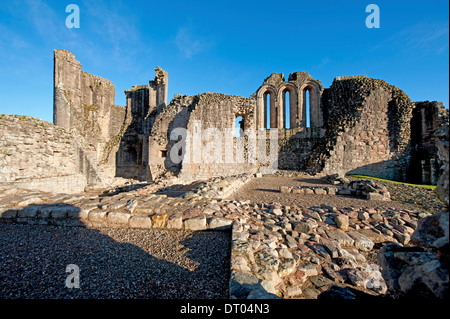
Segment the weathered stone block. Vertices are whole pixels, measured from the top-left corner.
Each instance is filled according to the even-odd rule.
[[[352,195],[352,191],[348,189],[339,189],[337,192],[338,195]]]
[[[355,242],[354,243],[355,247],[359,249],[365,251],[369,251],[373,249],[374,243],[371,239],[356,231],[351,231],[347,233]]]
[[[344,232],[341,230],[337,229],[335,230],[326,230],[326,233],[330,239],[332,239],[336,241],[342,246],[351,246],[354,244],[354,240],[350,237]]]
[[[327,193],[325,189],[321,188],[315,188],[314,191],[315,194],[318,195],[326,195]]]
[[[287,297],[287,298],[300,296],[302,295],[302,291],[300,287],[298,286],[290,286],[286,288],[285,297]]]
[[[284,186],[280,186],[280,193],[290,193],[292,192],[292,188],[290,187]]]
[[[51,213],[52,218],[57,219],[62,219],[67,218],[69,212],[71,212],[72,215],[81,211],[78,207],[71,206],[67,205],[69,206],[56,206],[52,208]]]
[[[0,218],[7,219],[11,219],[16,217],[17,215],[17,210],[9,209],[0,209]]]
[[[315,266],[311,264],[304,264],[298,266],[297,269],[303,272],[305,272],[304,273],[306,277],[311,277],[316,276],[320,273],[317,270],[316,266]]]
[[[313,232],[313,228],[311,224],[310,223],[302,222],[291,222],[292,226],[293,226],[293,230],[302,233],[309,234]]]
[[[130,200],[126,203],[125,210],[129,212],[129,213],[133,213],[138,205],[138,200],[136,199],[132,199]]]
[[[339,214],[334,218],[334,222],[335,222],[337,227],[345,231],[348,229],[349,225],[349,218],[348,216],[343,214]]]
[[[153,228],[161,229],[165,228],[166,223],[167,219],[167,215],[165,214],[156,214],[151,217],[152,221]]]
[[[382,194],[374,192],[370,192],[369,194],[368,192],[366,199],[369,200],[376,200],[380,201],[384,200],[384,196]]]
[[[18,215],[16,216],[23,218],[33,218],[37,216],[37,213],[40,207],[38,206],[30,206],[23,208],[24,209],[18,211]]]
[[[233,270],[238,272],[249,273],[250,271],[250,267],[249,269],[248,264],[245,258],[241,256],[233,256],[231,259],[231,270]]]
[[[101,211],[91,211],[88,216],[88,220],[93,223],[97,223],[101,224],[105,223],[106,219],[107,212]]]
[[[294,272],[295,271],[296,263],[294,259],[292,258],[287,259],[283,258],[282,258],[279,265],[278,269],[278,273],[281,278],[288,276]]]
[[[129,227],[132,228],[148,229],[152,228],[152,221],[150,216],[144,215],[134,215],[132,216],[131,216],[128,222],[129,222]]]
[[[170,216],[167,221],[166,226],[167,229],[182,230],[183,228],[183,221],[181,215],[176,214],[171,216]]]
[[[283,213],[281,209],[279,208],[273,208],[275,209],[270,209],[270,211],[269,212],[277,216],[279,216],[283,215]]]
[[[129,214],[118,212],[108,212],[106,218],[108,225],[113,226],[126,226],[128,225],[128,221],[131,215]]]
[[[211,217],[213,218],[208,218],[208,223],[209,229],[222,230],[227,230],[232,228],[232,225],[233,221],[229,219],[216,217]]]
[[[304,189],[302,188],[294,188],[292,191],[293,194],[304,194]]]
[[[198,216],[196,217],[195,217],[184,220],[184,226],[185,230],[194,231],[203,230],[207,229],[207,221],[205,217],[203,216]]]

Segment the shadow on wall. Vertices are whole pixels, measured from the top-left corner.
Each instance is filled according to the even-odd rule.
[[[184,156],[187,152],[186,147],[187,147],[186,142],[182,143],[182,137],[178,135],[178,139],[173,141],[171,140],[171,136],[172,132],[176,129],[187,130],[189,122],[189,114],[192,110],[193,106],[188,107],[184,108],[173,117],[168,126],[167,134],[166,157],[164,161],[164,171],[155,172],[158,176],[164,173],[165,170],[171,171],[174,175],[178,175],[182,168],[182,163]],[[172,147],[180,142],[181,146],[177,144],[177,147],[180,146],[177,151],[177,154],[180,162],[176,163],[172,161],[171,156]]]
[[[0,222],[0,238],[3,246],[0,252],[0,299],[39,299],[56,298],[60,299],[75,298],[79,299],[128,298],[183,299],[228,298],[229,264],[229,248],[224,242],[230,243],[230,233],[220,232],[216,238],[220,239],[219,249],[211,249],[211,231],[189,233],[138,229],[88,228],[80,219],[81,209],[72,205],[60,204],[49,205],[32,205],[20,210],[3,212]],[[65,281],[72,272],[66,272],[67,265],[77,265],[79,269],[79,288],[68,288]],[[183,260],[193,271],[170,261],[164,260],[175,248],[185,250]],[[127,242],[128,238],[135,238],[152,252]],[[60,227],[67,224],[80,226],[78,227]]]
[[[143,118],[137,112],[135,115],[132,109],[130,115],[128,108],[125,121],[127,121],[127,117],[132,117],[128,126],[125,122],[126,129],[121,137],[118,150],[116,154],[116,176],[119,177],[136,179],[141,181],[152,180],[150,172],[148,170],[148,159],[146,155],[148,152],[148,143],[147,138],[149,134],[148,130],[152,125],[154,120],[155,114],[153,113],[147,117]]]
[[[404,176],[407,169],[408,168],[399,166],[395,160],[390,160],[386,161],[382,161],[361,166],[346,172],[345,174],[356,175],[365,175],[378,178],[397,181],[401,182],[405,182]]]

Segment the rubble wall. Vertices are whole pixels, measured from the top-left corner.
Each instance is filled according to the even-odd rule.
[[[191,142],[187,151],[188,161],[183,160],[181,171],[179,176],[183,179],[189,180],[194,179],[207,179],[212,177],[237,175],[244,173],[255,173],[258,169],[258,163],[250,163],[246,157],[247,141],[246,137],[235,137],[235,121],[238,116],[242,116],[244,122],[243,125],[244,130],[249,129],[256,130],[255,117],[256,101],[253,99],[216,93],[202,93],[197,96],[198,101],[189,113],[189,121],[186,127],[192,136]],[[218,142],[213,141],[214,136],[219,136],[222,138]],[[238,159],[237,152],[242,152],[242,160]],[[234,147],[227,148],[228,143],[233,143]],[[210,161],[211,155],[214,155],[215,159]],[[214,133],[219,131],[219,135]],[[197,144],[196,141],[202,141]]]
[[[409,167],[409,171],[408,178],[411,183],[436,185],[439,178],[442,174],[442,163],[438,156],[438,152],[436,144],[437,140],[435,132],[446,123],[448,123],[448,109],[445,108],[442,102],[430,101],[425,101],[421,102],[414,102],[413,116],[411,120],[411,163]]]
[[[75,130],[70,131],[56,126],[48,122],[30,117],[13,115],[0,115],[0,174],[0,184],[21,188],[43,190],[58,193],[77,193],[91,187],[104,187],[108,182],[103,171],[96,161],[95,152]]]
[[[364,76],[354,76],[352,77],[339,77],[334,80],[323,101],[323,105],[327,120],[325,127],[326,132],[324,138],[315,144],[309,157],[306,161],[306,170],[312,173],[320,173],[361,174],[393,180],[406,180],[406,171],[410,161],[409,148],[411,131],[410,127],[413,105],[408,96],[401,90],[382,80],[368,78]]]

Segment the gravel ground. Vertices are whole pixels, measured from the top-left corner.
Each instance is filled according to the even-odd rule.
[[[292,194],[279,193],[280,186],[332,186],[324,182],[319,178],[313,178],[278,176],[263,176],[265,177],[255,179],[248,183],[232,195],[230,199],[240,200],[242,201],[249,200],[254,203],[278,203],[284,205],[295,205],[304,209],[326,203],[340,208],[354,206],[387,209],[385,208],[423,210],[431,212],[439,212],[444,210],[444,206],[439,200],[433,190],[401,184],[396,184],[384,182],[391,194],[391,202],[379,201],[360,199],[349,196],[338,195]]]
[[[429,189],[410,185],[402,184],[391,183],[382,181],[376,181],[387,187],[391,195],[391,199],[398,202],[412,205],[416,207],[416,209],[422,210],[434,213],[441,212],[446,210],[445,206],[441,200],[440,201],[438,197],[433,189]]]
[[[230,261],[230,233],[206,231],[202,232],[174,232],[162,230],[112,229],[89,229],[78,227],[61,227],[34,225],[0,224],[0,241],[2,245],[0,252],[0,299],[16,298],[63,299],[72,298],[107,299],[111,298],[132,299],[144,298],[173,299],[203,299],[228,298],[229,265]],[[80,288],[67,288],[65,282],[70,273],[66,273],[66,267],[70,264],[78,265],[80,272]]]

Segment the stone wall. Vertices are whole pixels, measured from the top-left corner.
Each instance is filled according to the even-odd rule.
[[[149,137],[151,133],[156,116],[165,109],[167,102],[168,74],[159,67],[155,67],[155,79],[147,85],[135,85],[129,90],[125,90],[126,100],[126,112],[124,124],[121,129],[119,146],[116,155],[116,176],[144,180],[150,180],[154,179],[150,170],[149,163],[152,149],[149,144]]]
[[[74,130],[69,131],[42,120],[24,116],[8,115],[0,115],[0,134],[2,138],[0,142],[0,184],[21,188],[44,190],[59,193],[74,193],[81,192],[90,187],[104,187],[110,182],[97,162],[95,150]]]
[[[156,117],[152,127],[149,139],[149,165],[152,176],[154,179],[158,178],[167,173],[178,175],[181,169],[181,161],[171,159],[171,155],[172,147],[178,142],[178,138],[182,138],[177,136],[176,140],[172,140],[170,136],[173,130],[178,128],[182,129],[186,129],[189,121],[190,112],[194,109],[198,100],[198,96],[176,95],[169,105],[162,110]],[[176,153],[181,157],[186,150],[185,142]]]
[[[281,130],[278,135],[279,137],[279,147],[278,164],[279,169],[288,170],[294,170],[301,171],[305,169],[306,165],[306,161],[311,154],[313,147],[323,139],[325,132],[322,128],[314,127],[307,127],[300,129]]]
[[[438,149],[438,155],[440,160],[442,164],[442,170],[443,172],[439,179],[436,187],[436,191],[440,199],[446,204],[448,209],[449,203],[449,125],[447,122],[443,127],[436,131],[435,135],[437,139],[436,145]]]
[[[325,124],[326,133],[323,139],[316,144],[307,160],[305,169],[312,173],[320,173],[324,174],[335,173],[344,174],[348,173],[361,174],[388,179],[401,180],[406,180],[406,168],[409,163],[410,122],[412,115],[413,104],[405,93],[399,89],[381,80],[368,78],[364,76],[356,76],[352,77],[339,77],[334,80],[332,85],[326,93],[327,99],[322,101],[327,120]]]
[[[422,184],[427,184],[436,185],[438,180],[442,173],[441,166],[442,164],[437,154],[436,139],[435,133],[443,124],[448,123],[448,109],[445,108],[442,102],[430,101],[414,102],[413,116],[411,120],[411,162],[409,168],[409,181],[413,183]]]
[[[248,142],[246,137],[235,137],[235,121],[238,116],[243,116],[243,130],[256,130],[255,117],[256,100],[217,93],[202,93],[197,96],[196,105],[191,107],[187,128],[192,137],[185,154],[179,177],[186,180],[201,179],[207,179],[212,177],[237,175],[244,173],[255,173],[258,169],[258,164],[248,160],[247,155]]]
[[[275,168],[304,171],[314,174],[362,174],[376,177],[435,185],[442,171],[435,144],[434,132],[448,120],[448,111],[438,102],[412,102],[403,91],[381,80],[359,76],[337,77],[330,88],[324,89],[319,81],[313,78],[306,72],[292,72],[286,82],[282,73],[272,73],[255,93],[248,98],[217,93],[204,93],[193,96],[177,95],[167,106],[168,73],[159,67],[155,68],[155,78],[146,85],[135,85],[126,92],[126,108],[114,104],[115,88],[110,81],[84,72],[73,54],[64,50],[55,50],[54,123],[59,126],[77,130],[84,138],[109,177],[115,176],[149,181],[173,175],[189,181],[261,171],[269,173]],[[269,129],[277,132],[277,158],[271,158],[268,165],[249,161],[249,137],[235,137],[236,118],[242,116],[242,129],[262,130],[257,135],[266,134],[266,154],[270,152]],[[178,140],[171,140],[171,133],[178,128],[188,130],[190,139],[180,144]],[[216,135],[212,129],[223,137],[218,143],[207,138]],[[213,160],[204,159],[208,152],[221,154]],[[178,159],[171,159],[172,150],[175,145]],[[243,154],[243,160],[236,160],[237,154]],[[307,106],[307,93],[310,98]],[[289,124],[286,114],[290,115]]]
[[[115,105],[115,88],[112,82],[106,79],[82,71],[82,66],[71,52],[64,50],[54,50],[54,124],[67,129],[75,129],[81,134],[89,145],[95,150],[97,159],[108,168],[105,171],[113,178],[115,162],[115,156],[111,156],[109,152],[113,151],[110,141],[116,139],[118,131],[124,119],[125,112],[123,107]]]

